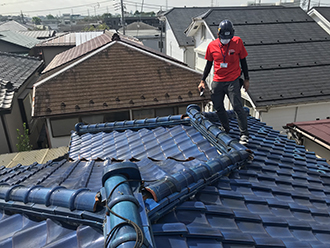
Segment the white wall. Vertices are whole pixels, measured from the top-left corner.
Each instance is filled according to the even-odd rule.
[[[194,47],[192,46],[186,47],[186,50],[184,52],[184,57],[185,57],[184,61],[190,68],[194,69],[195,67],[195,56]]]
[[[322,103],[308,104],[292,106],[272,108],[270,108],[268,112],[260,112],[260,120],[264,122],[268,125],[273,127],[276,130],[282,131],[285,130],[281,127],[289,123],[295,122],[306,121],[316,120],[316,118],[324,119],[330,115],[330,102],[326,103]]]
[[[166,54],[170,56],[183,62],[185,62],[184,59],[184,49],[180,48],[179,45],[169,24],[167,20],[166,22],[166,27],[165,25],[166,31],[165,29],[166,45]]]
[[[304,136],[304,140],[303,144],[308,151],[312,151],[313,152],[320,157],[324,158],[329,161],[330,161],[330,151],[323,147],[319,145],[313,141],[305,137]]]

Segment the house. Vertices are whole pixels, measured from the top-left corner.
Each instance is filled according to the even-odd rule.
[[[314,21],[318,23],[329,35],[330,33],[330,8],[328,7],[313,7],[308,13],[309,16],[314,19]]]
[[[296,142],[297,144],[304,145],[307,150],[315,152],[317,155],[326,159],[329,161],[330,159],[330,117],[326,117],[328,119],[311,121],[297,122],[287,124],[284,128],[286,128],[288,132],[289,137],[291,136]]]
[[[115,33],[108,32],[56,56],[53,60],[45,69],[39,80],[34,86],[32,116],[36,118],[45,118],[48,124],[48,130],[51,147],[55,147],[68,145],[72,128],[78,122],[88,123],[109,122],[123,120],[129,120],[184,113],[187,106],[192,103],[197,103],[202,107],[210,101],[210,94],[207,90],[204,96],[200,96],[197,88],[201,75],[177,60],[144,46],[139,42],[122,37]]]
[[[19,129],[22,134],[23,128],[23,123],[25,123],[30,132],[30,141],[34,148],[37,148],[37,143],[42,131],[42,123],[31,119],[32,87],[33,83],[35,83],[43,67],[43,62],[35,58],[0,52],[0,134],[1,139],[0,146],[0,154],[9,153],[16,151],[17,135],[17,129]]]
[[[17,152],[2,154],[0,154],[0,165],[5,167],[10,168],[14,167],[20,164],[23,166],[27,166],[33,164],[33,163],[44,164],[51,160],[55,160],[61,158],[63,159],[67,157],[68,149],[67,145],[66,147],[52,148],[53,149],[47,148],[39,149],[28,151]]]
[[[166,50],[166,54],[183,62],[187,64],[190,68],[195,68],[195,54],[194,50],[195,46],[195,42],[192,37],[188,37],[183,33],[195,17],[203,14],[210,9],[206,7],[193,7],[191,8],[187,7],[182,8],[174,8],[162,14],[160,18],[165,24]]]
[[[54,18],[49,19],[43,18],[41,22],[43,26],[47,27],[47,29],[52,30],[58,31],[58,26],[60,22],[58,19]]]
[[[0,51],[3,52],[19,54],[24,55],[31,55],[32,53],[32,48],[36,46],[40,41],[39,40],[32,37],[29,37],[22,34],[21,33],[8,30],[4,31],[0,31]]]
[[[42,58],[45,62],[46,67],[56,55],[62,52],[72,48],[81,44],[102,34],[103,32],[97,31],[99,32],[84,32],[68,33],[64,33],[61,35],[51,38],[39,43],[35,48],[35,53],[40,53],[42,54]]]
[[[32,37],[36,39],[41,40],[48,39],[55,36],[56,35],[56,31],[52,30],[37,30],[35,31],[18,31],[19,33],[24,35],[27,36]]]
[[[34,29],[32,28],[34,27],[26,24],[22,24],[16,21],[12,20],[9,21],[5,22],[0,24],[0,31],[4,31],[8,30],[16,32],[21,31],[26,31]]]
[[[125,35],[137,38],[138,39],[146,46],[158,51],[166,53],[165,52],[165,46],[160,44],[165,44],[165,36],[163,32],[159,29],[148,24],[138,21],[139,22],[134,22],[125,26]],[[118,33],[123,34],[123,28],[119,28]]]
[[[329,164],[270,127],[251,116],[248,117],[251,140],[246,147],[238,143],[239,132],[234,113],[229,112],[232,131],[227,135],[218,129],[216,113],[202,113],[195,104],[187,108],[186,117],[178,115],[140,120],[92,125],[77,125],[76,132],[72,134],[69,156],[74,160],[57,159],[44,164],[18,165],[12,168],[2,168],[0,178],[0,212],[1,246],[50,247],[152,247],[162,248],[187,247],[328,247],[330,242],[329,207]]]
[[[235,35],[241,37],[249,54],[247,58],[250,80],[250,88],[247,94],[242,89],[242,96],[245,101],[245,105],[249,107],[252,115],[271,126],[277,130],[283,131],[282,127],[287,123],[314,120],[318,118],[323,119],[330,115],[330,86],[329,82],[330,72],[329,58],[330,54],[330,36],[309,16],[299,7],[240,7],[214,8],[195,18],[187,29],[186,34],[195,40],[196,70],[203,71],[205,64],[205,52],[209,41],[217,38],[217,30],[219,23],[222,19],[229,19],[234,23]]]

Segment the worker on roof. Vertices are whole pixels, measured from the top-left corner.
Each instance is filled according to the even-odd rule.
[[[246,144],[249,139],[249,134],[247,126],[247,117],[242,105],[240,89],[243,84],[246,92],[249,87],[249,81],[248,68],[246,60],[247,52],[240,37],[234,36],[234,28],[232,22],[228,20],[224,20],[219,24],[218,33],[218,39],[215,40],[209,43],[206,53],[205,58],[207,60],[202,79],[198,87],[201,92],[205,89],[206,85],[205,80],[208,76],[214,61],[214,74],[213,81],[211,85],[211,98],[218,117],[222,125],[225,132],[229,133],[230,129],[229,120],[224,105],[224,97],[227,95],[236,114],[241,135],[240,140],[240,144]],[[241,66],[244,76],[244,81],[240,78],[241,74]]]

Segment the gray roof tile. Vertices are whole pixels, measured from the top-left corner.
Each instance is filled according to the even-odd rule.
[[[11,30],[7,30],[5,31],[0,31],[0,39],[6,42],[14,44],[18,46],[24,47],[30,49],[40,42],[40,41],[32,37],[26,36],[18,32],[10,31]]]
[[[13,84],[14,88],[19,88],[43,63],[43,62],[36,58],[28,57],[23,56],[0,52],[0,77],[2,80],[9,81]]]
[[[187,37],[184,33],[185,29],[189,26],[193,18],[205,13],[205,12],[209,10],[209,8],[203,7],[194,7],[192,8],[174,8],[164,14],[166,17],[170,25],[179,45],[182,46],[192,46],[194,45],[194,41],[192,37]]]
[[[300,8],[294,7],[290,8],[278,7],[238,7],[234,8],[216,8],[212,9],[204,16],[205,22],[209,25],[214,37],[217,37],[217,26],[222,19],[229,19],[234,23],[235,35],[241,37],[249,54],[247,58],[251,81],[249,93],[254,103],[259,107],[270,105],[277,105],[299,103],[304,103],[312,101],[328,101],[330,94],[330,85],[326,83],[330,75],[330,63],[328,58],[330,57],[330,36]]]

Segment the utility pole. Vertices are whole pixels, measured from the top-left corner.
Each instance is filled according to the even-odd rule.
[[[21,10],[21,20],[23,24],[25,24],[23,12]]]
[[[125,24],[124,9],[123,0],[121,0],[121,16],[122,14],[121,19],[123,30],[123,35],[125,35]]]
[[[310,4],[311,0],[308,0],[308,2],[307,13],[310,9]]]

